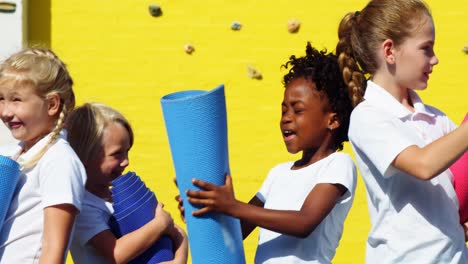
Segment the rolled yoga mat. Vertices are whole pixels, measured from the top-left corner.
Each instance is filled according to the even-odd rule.
[[[467,152],[459,158],[450,168],[451,171],[454,177],[454,186],[457,196],[459,200],[459,207],[460,223],[464,223],[468,221],[468,152]],[[463,121],[464,122],[468,122],[468,112]]]
[[[15,161],[7,157],[0,155],[0,202],[1,200],[0,207],[0,230],[3,225],[12,198],[20,175],[20,168],[19,164]]]
[[[129,172],[114,180],[112,184],[112,193],[114,213],[109,222],[112,231],[118,238],[138,229],[153,219],[155,215],[155,210],[158,202],[154,194],[134,172]],[[142,254],[128,263],[131,264],[148,264],[159,263],[165,261],[173,260],[174,256],[172,239],[168,236],[164,235]]]
[[[211,213],[197,217],[192,216],[192,211],[197,209],[187,201],[186,190],[191,189],[199,189],[191,183],[191,179],[195,178],[218,185],[225,185],[225,174],[229,172],[226,110],[224,86],[221,85],[211,91],[193,90],[177,92],[162,97],[161,102],[164,117],[179,189],[184,205],[192,263],[197,264],[243,264],[245,260],[240,223],[238,219],[223,214]]]

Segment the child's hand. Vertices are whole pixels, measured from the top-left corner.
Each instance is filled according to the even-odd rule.
[[[179,193],[175,197],[175,199],[178,203],[178,207],[180,214],[180,216],[182,220],[184,223],[186,222],[184,212],[183,200]],[[174,182],[176,186],[177,187],[178,187],[177,183],[177,179],[175,178],[174,177]]]
[[[202,205],[206,206],[198,210],[192,212],[193,215],[196,216],[204,214],[213,211],[228,214],[233,208],[236,205],[237,201],[234,196],[231,176],[226,175],[226,182],[224,186],[219,186],[199,180],[195,179],[191,180],[193,184],[205,190],[202,191],[187,190],[188,201],[191,203],[197,205]]]
[[[170,214],[162,208],[165,206],[161,203],[158,203],[156,208],[155,215],[154,219],[151,221],[156,221],[156,223],[160,229],[161,230],[163,230],[163,233],[167,233],[171,231],[174,227],[174,223],[172,218]]]

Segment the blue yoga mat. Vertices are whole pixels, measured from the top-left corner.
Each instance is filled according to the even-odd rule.
[[[227,123],[224,86],[221,85],[211,91],[192,90],[178,92],[164,96],[161,100],[162,107],[180,194],[183,199],[192,261],[195,264],[241,264],[245,262],[240,223],[238,219],[222,214],[212,213],[199,217],[192,216],[192,211],[197,209],[187,202],[185,191],[189,189],[197,189],[191,182],[192,177],[218,185],[223,185],[225,181],[225,174],[229,173],[227,127]]]
[[[2,201],[0,204],[0,228],[2,227],[12,198],[20,175],[20,169],[19,164],[15,161],[7,157],[0,155],[0,201]]]
[[[153,192],[147,188],[144,182],[133,172],[129,172],[114,180],[112,184],[112,193],[114,214],[109,223],[112,231],[118,238],[140,228],[153,219],[155,215],[155,210],[158,202]],[[158,263],[175,259],[174,258],[172,239],[168,236],[164,235],[159,240],[143,253],[128,264],[149,264]]]

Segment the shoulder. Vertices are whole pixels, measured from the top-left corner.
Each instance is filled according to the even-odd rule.
[[[355,168],[355,164],[352,158],[348,153],[340,152],[335,152],[329,156],[330,163],[332,163],[336,165],[340,164],[345,165],[350,167]]]
[[[289,171],[293,165],[295,163],[292,161],[287,161],[289,162],[284,162],[276,165],[271,168],[269,172],[270,175],[274,174],[283,173],[285,171]]]
[[[46,152],[41,160],[52,161],[55,163],[61,163],[61,165],[65,165],[70,163],[76,166],[82,167],[82,164],[80,160],[77,155],[66,140],[60,137]]]
[[[65,139],[59,138],[44,154],[39,160],[37,165],[39,169],[48,175],[61,175],[66,174],[72,176],[71,178],[81,181],[86,181],[86,172],[84,167],[82,163],[74,151]]]
[[[352,111],[350,119],[350,130],[352,125],[360,125],[358,126],[367,125],[371,125],[376,122],[383,121],[390,119],[395,119],[396,117],[389,112],[367,101],[363,101]]]
[[[341,152],[335,152],[326,158],[322,163],[318,177],[318,182],[323,183],[340,184],[347,188],[350,193],[354,193],[356,187],[357,177],[357,169],[353,160],[349,154]]]

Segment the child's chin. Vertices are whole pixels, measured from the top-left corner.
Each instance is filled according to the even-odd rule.
[[[295,149],[289,148],[287,148],[287,151],[291,154],[296,154],[300,151]]]

